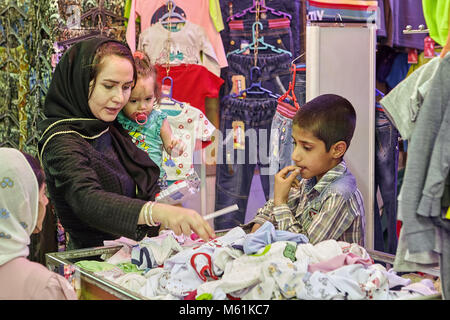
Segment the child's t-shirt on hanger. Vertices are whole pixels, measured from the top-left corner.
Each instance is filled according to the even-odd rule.
[[[181,112],[177,115],[171,116],[171,110],[165,111],[164,109],[164,105],[160,105],[159,109],[168,115],[167,119],[172,130],[174,137],[182,140],[186,146],[184,153],[177,157],[171,157],[164,149],[162,156],[162,168],[167,174],[167,180],[171,181],[182,180],[195,173],[194,168],[193,157],[197,139],[198,140],[206,141],[209,140],[216,129],[214,126],[200,110],[186,103],[181,103]]]
[[[187,20],[179,30],[170,32],[159,22],[154,24],[140,34],[139,39],[138,49],[147,53],[153,64],[165,64],[167,63],[176,65],[179,64],[198,64],[204,66],[215,75],[220,76],[220,67],[215,52],[202,27]],[[170,41],[170,52],[167,52],[167,41]]]
[[[209,40],[214,48],[220,67],[223,68],[228,66],[228,64],[221,36],[217,30],[211,18],[210,9],[210,0],[198,0],[194,1],[190,0],[177,0],[176,5],[182,9],[186,14],[187,20],[203,27]],[[132,0],[132,1],[126,35],[127,41],[133,53],[136,46],[136,27],[135,22],[136,16],[140,16],[141,26],[141,33],[149,27],[150,27],[152,16],[160,7],[166,5],[167,0],[156,0],[152,1],[140,0]]]

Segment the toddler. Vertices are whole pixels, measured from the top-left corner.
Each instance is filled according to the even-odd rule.
[[[162,152],[162,146],[171,156],[176,157],[182,154],[184,150],[184,144],[180,139],[176,139],[173,135],[165,113],[154,109],[154,104],[158,102],[160,97],[160,90],[157,84],[157,71],[146,54],[140,51],[136,51],[133,55],[136,67],[137,75],[137,81],[132,91],[128,102],[118,115],[117,119],[122,126],[132,138],[136,146],[148,153],[151,159],[159,166],[160,170],[159,184],[161,190],[167,189],[166,174],[161,166]]]

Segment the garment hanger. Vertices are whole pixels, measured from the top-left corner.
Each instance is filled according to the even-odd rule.
[[[267,6],[263,3],[262,5],[259,0],[253,0],[253,5],[247,8],[242,11],[231,16],[227,18],[227,22],[234,19],[243,17],[245,14],[250,13],[257,13],[258,11],[257,6],[259,3],[259,12],[261,13],[265,12],[269,12],[275,15],[280,16],[287,18],[292,19],[291,15],[285,12],[273,9],[273,8]]]
[[[10,141],[7,140],[2,143],[0,143],[0,147],[8,146],[12,148],[14,148],[18,150],[20,150],[19,146],[15,143],[11,141]]]
[[[7,38],[10,36],[13,36],[19,44],[19,45],[23,45],[24,44],[22,39],[18,36],[14,30],[12,28],[4,38],[0,43],[0,45],[2,45],[7,42]],[[6,33],[6,30],[5,31]]]
[[[82,21],[88,18],[89,17],[91,17],[93,23],[95,23],[95,18],[99,17],[99,25],[100,23],[103,28],[103,22],[106,21],[106,16],[109,16],[116,19],[120,21],[124,21],[126,20],[124,17],[117,15],[111,11],[108,10],[104,8],[104,0],[98,0],[98,6],[91,9],[81,15],[80,20]]]
[[[62,41],[58,42],[57,43],[58,46],[62,47],[66,47],[83,40],[87,40],[88,39],[93,38],[101,34],[101,32],[97,30],[85,35],[77,37]]]
[[[18,7],[15,3],[13,3],[10,1],[6,7],[0,12],[0,16],[4,16],[6,12],[12,9],[13,9],[19,13],[23,18],[27,19],[27,15],[19,8]]]
[[[383,97],[386,95],[378,89],[375,89],[376,96],[380,96]]]
[[[249,87],[245,89],[240,91],[238,94],[234,93],[231,94],[232,97],[244,97],[248,95],[248,94],[261,95],[268,94],[269,96],[270,97],[278,99],[279,95],[266,88],[262,87],[261,82],[262,81],[255,81],[255,79],[259,77],[261,72],[260,73],[260,69],[258,66],[254,66],[250,68],[250,80],[251,82]],[[256,77],[255,78],[254,73],[258,73]]]
[[[166,3],[168,10],[168,12],[162,16],[159,20],[162,24],[177,23],[182,23],[186,22],[185,18],[181,15],[179,13],[175,12],[175,8],[177,7],[174,1],[170,0],[166,2]],[[172,20],[172,18],[176,18],[180,20]]]
[[[291,65],[290,71],[292,75],[291,81],[289,82],[289,86],[287,91],[281,96],[278,98],[278,102],[280,102],[284,101],[288,99],[292,100],[297,110],[301,107],[300,106],[296,97],[295,92],[296,77],[296,73],[299,68],[296,64],[295,66],[295,61],[296,61],[306,54],[307,53],[302,53],[301,55],[292,60]]]
[[[260,30],[262,30],[263,26],[261,22],[254,22],[252,26],[252,32],[253,42],[248,45],[240,49],[237,49],[228,53],[227,52],[227,57],[231,54],[239,54],[246,51],[248,49],[255,50],[256,48],[259,50],[269,49],[277,53],[286,53],[290,55],[288,56],[292,56],[292,53],[286,50],[279,48],[276,47],[270,44],[264,42],[264,36],[262,36],[258,38],[255,37],[255,28],[258,24],[260,26]]]
[[[162,98],[159,104],[161,107],[163,106],[167,107],[161,109],[172,110],[179,110],[183,109],[183,104],[172,97],[173,91],[173,79],[169,76],[165,76],[161,81],[161,86],[164,86],[164,84],[166,80],[170,81],[170,89],[167,94],[166,92],[162,90],[161,97]],[[173,108],[168,108],[171,107]]]
[[[11,120],[12,120],[12,121],[16,126],[17,127],[21,126],[19,125],[19,121],[9,112],[8,113],[0,114],[0,120],[5,119],[3,118],[7,118]]]

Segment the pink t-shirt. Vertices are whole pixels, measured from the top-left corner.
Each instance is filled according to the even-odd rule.
[[[58,274],[49,270],[39,263],[33,262],[23,257],[18,257],[0,266],[0,300],[77,300],[77,296],[75,291],[66,279]]]
[[[222,40],[220,34],[216,29],[210,16],[209,5],[209,0],[177,0],[176,5],[183,9],[186,15],[186,20],[201,26],[203,27],[215,51],[219,64],[221,68],[227,67],[228,65]],[[150,26],[152,16],[160,7],[166,4],[167,0],[132,0],[126,35],[127,42],[133,52],[136,50],[136,28],[135,23],[136,15],[140,15],[141,27],[141,33]]]

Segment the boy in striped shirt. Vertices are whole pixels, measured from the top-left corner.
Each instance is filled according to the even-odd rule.
[[[298,110],[293,120],[292,134],[294,142],[294,149],[291,157],[295,165],[285,167],[275,175],[274,198],[267,201],[263,208],[259,209],[254,219],[244,226],[254,232],[266,221],[271,221],[278,230],[285,230],[306,235],[312,244],[329,239],[354,243],[364,246],[365,221],[363,199],[361,193],[357,187],[355,178],[347,167],[343,157],[350,144],[356,124],[356,113],[351,103],[343,97],[332,94],[326,94],[317,97],[304,105]],[[299,174],[303,179],[297,180]]]

